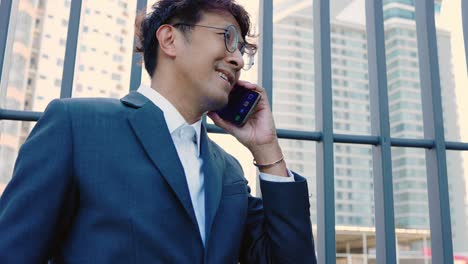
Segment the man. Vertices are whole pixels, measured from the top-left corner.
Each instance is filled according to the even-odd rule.
[[[264,89],[256,85],[239,80],[240,71],[245,65],[242,53],[253,56],[255,46],[245,41],[250,25],[248,15],[242,7],[230,0],[210,1],[164,0],[154,4],[152,12],[137,22],[145,66],[151,77],[151,87],[141,87],[120,100],[104,99],[76,99],[56,100],[51,103],[21,149],[12,178],[0,201],[0,263],[44,263],[48,260],[58,263],[316,263],[310,220],[307,185],[305,179],[288,171],[279,145],[273,120]],[[263,200],[251,196],[239,163],[209,139],[201,120],[205,113],[250,150],[260,171]],[[262,97],[253,115],[242,128],[224,122],[214,111],[226,105],[229,93],[236,83],[261,93]]]

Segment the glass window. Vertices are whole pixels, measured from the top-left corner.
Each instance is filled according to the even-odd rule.
[[[132,57],[133,53],[127,51],[132,50],[134,35],[134,16],[122,16],[116,17],[112,26],[105,26],[102,21],[109,21],[110,12],[117,14],[136,14],[136,0],[132,0],[125,4],[116,4],[110,1],[93,1],[83,2],[83,8],[89,11],[90,15],[80,21],[80,27],[82,30],[78,40],[78,45],[86,48],[79,51],[77,55],[76,63],[79,67],[80,71],[76,71],[74,77],[74,83],[80,83],[86,89],[77,89],[76,85],[72,91],[73,97],[97,97],[108,96],[112,94],[114,98],[120,98],[124,96],[129,92],[130,74],[130,68],[132,64]],[[150,0],[148,4],[154,4]],[[122,90],[116,87],[124,87]],[[81,34],[84,32],[89,32],[86,34]],[[108,38],[114,36],[112,40]]]
[[[360,146],[340,143],[334,145],[335,165],[335,210],[336,232],[336,243],[337,261],[353,259],[353,263],[359,260],[359,263],[365,263],[364,259],[369,260],[373,258],[368,255],[369,250],[375,246],[375,234],[372,230],[375,228],[374,207],[374,196],[372,172],[372,166],[368,166],[372,163],[371,146]]]
[[[425,163],[425,149],[398,148],[392,148],[392,160],[394,203],[395,223],[398,245],[399,259],[411,260],[415,263],[431,257],[423,253],[430,249],[429,211],[427,183],[427,179]]]
[[[23,44],[27,47],[30,43],[30,40],[32,35],[31,28],[33,28],[32,21],[33,23],[33,14],[30,13],[25,10],[24,11],[20,9],[18,13],[17,22],[17,27],[15,33],[15,41],[16,41]]]
[[[30,131],[30,127],[35,124],[31,122],[10,121],[6,120],[0,120],[0,187],[0,197],[6,185],[11,179],[16,158],[17,157],[19,148],[26,138]],[[20,102],[11,102],[11,104],[15,104]]]
[[[334,125],[333,128],[335,133],[365,135],[371,133],[370,128],[369,93],[368,86],[369,78],[368,74],[367,47],[367,34],[365,26],[355,26],[361,24],[366,18],[364,1],[353,3],[352,8],[337,0],[330,1],[331,14],[330,19],[332,49],[331,47],[332,70],[332,80]]]
[[[409,11],[404,9],[398,8],[392,8],[384,10],[384,19],[397,18],[401,18],[413,20],[415,19],[415,14],[413,11]]]
[[[385,42],[386,48],[388,92],[390,123],[390,131],[392,137],[423,138],[423,132],[422,108],[419,69],[419,63],[417,41],[415,23],[401,23],[396,20],[388,19],[391,17],[384,17]],[[386,11],[393,12],[400,16],[399,12],[403,10],[397,9],[387,9]],[[411,2],[411,6],[405,8],[406,11],[410,11],[414,13],[414,7]],[[414,117],[422,117],[417,119]]]
[[[274,1],[274,16],[279,18],[273,22],[273,110],[277,127],[281,128],[308,131],[312,131],[315,129],[314,88],[314,71],[312,17],[312,3],[308,4],[302,9],[298,9],[286,15],[281,15],[282,7],[286,3],[279,1]]]
[[[9,146],[5,144],[1,144],[0,147],[0,158],[2,162],[2,165],[0,169],[0,194],[1,194],[4,188],[9,181],[10,181],[12,172],[13,172],[13,165],[17,155],[17,147],[13,146]],[[12,122],[14,121],[10,121],[8,122]]]
[[[405,4],[409,5],[414,6],[414,0],[383,0],[383,5],[385,5],[391,3],[398,3]]]
[[[455,255],[461,255],[468,251],[468,247],[466,244],[468,237],[468,210],[467,212],[468,207],[466,202],[467,198],[467,189],[468,183],[464,172],[466,168],[463,164],[463,160],[468,158],[468,154],[464,152],[454,151],[447,151],[446,155],[447,159],[447,167],[449,190],[452,237],[453,249]]]

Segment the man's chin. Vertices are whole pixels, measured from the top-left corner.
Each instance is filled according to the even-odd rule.
[[[209,111],[218,111],[224,108],[228,104],[228,100],[226,99],[222,100],[213,100],[213,101],[209,103],[208,107]]]

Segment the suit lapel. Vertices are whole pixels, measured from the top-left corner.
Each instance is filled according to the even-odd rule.
[[[184,171],[165,121],[163,112],[144,96],[136,92],[132,92],[121,100],[126,105],[137,108],[136,110],[130,113],[128,119],[137,137],[148,155],[155,165],[159,170],[182,204],[197,229],[198,227],[192,204]]]
[[[212,142],[208,138],[206,130],[204,126],[202,126],[201,133],[201,154],[203,161],[203,165],[205,194],[205,219],[206,241],[208,244],[211,229],[221,198],[222,184],[222,180],[224,172],[224,166],[223,159],[217,151]]]

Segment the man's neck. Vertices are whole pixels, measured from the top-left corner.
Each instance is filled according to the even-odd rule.
[[[171,83],[159,81],[153,78],[151,82],[151,88],[155,90],[159,93],[171,103],[184,118],[188,124],[192,124],[196,122],[202,118],[203,112],[200,113],[196,108],[197,104],[190,101],[190,97],[183,93],[184,89],[183,89],[175,83]]]

